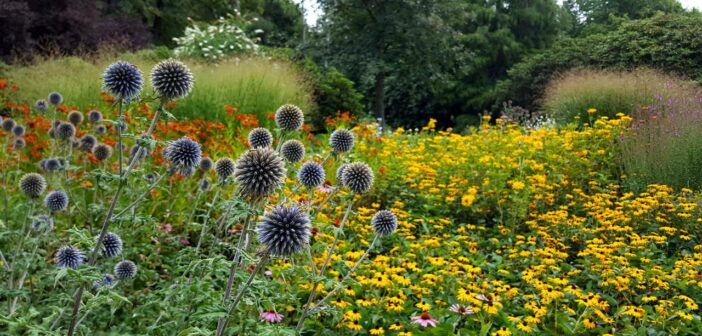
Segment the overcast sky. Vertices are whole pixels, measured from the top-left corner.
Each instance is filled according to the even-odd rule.
[[[295,0],[296,3],[304,2],[306,11],[306,18],[307,22],[311,25],[315,24],[320,14],[317,4],[316,0]],[[702,10],[702,0],[677,0],[681,2],[684,7],[689,9],[696,8]],[[559,4],[563,0],[558,0]]]

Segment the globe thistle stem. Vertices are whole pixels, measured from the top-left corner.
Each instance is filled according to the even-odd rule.
[[[203,221],[199,239],[198,238],[198,242],[196,246],[196,255],[198,254],[200,249],[203,238],[206,232],[207,224],[208,223],[210,214],[216,203],[219,197],[220,193],[220,189],[218,189],[213,197],[211,204]]]
[[[117,148],[118,152],[118,156],[119,176],[121,177],[123,173],[123,151],[122,147],[123,145],[122,141],[122,137],[123,107],[123,100],[121,97],[117,99],[118,111],[117,125],[118,143]]]
[[[20,277],[18,281],[18,285],[17,290],[21,290],[23,288],[25,281],[26,277],[28,274],[30,265],[36,254],[39,244],[34,244],[34,247],[32,252],[28,260],[29,261],[27,266]],[[15,297],[12,302],[11,307],[10,305],[9,315],[12,315],[16,310],[17,305],[19,298],[20,297]]]
[[[165,172],[162,171],[158,178],[136,199],[118,213],[112,217],[111,221],[115,221],[118,219],[130,210],[137,206],[145,197],[151,193],[151,191],[155,189],[166,176]]]
[[[266,250],[260,258],[256,265],[255,269],[252,271],[247,280],[237,294],[227,312],[227,314],[222,323],[218,323],[218,326],[216,336],[221,336],[226,328],[232,313],[238,304],[255,277],[267,262],[271,254]]]
[[[336,230],[332,244],[327,250],[326,258],[319,272],[318,276],[322,277],[326,269],[337,244],[340,231],[343,232],[344,227],[347,220],[351,211],[353,204],[353,198],[349,202],[349,203],[341,223],[338,229]],[[312,284],[312,288],[307,302],[302,312],[298,323],[295,331],[299,334],[304,324],[304,321],[308,315],[311,305],[314,300],[317,293],[316,289],[317,289],[318,284],[317,280],[313,278]]]
[[[332,190],[327,196],[314,210],[315,213],[318,213],[329,200],[334,196],[335,196],[339,189],[338,187],[334,188]]]

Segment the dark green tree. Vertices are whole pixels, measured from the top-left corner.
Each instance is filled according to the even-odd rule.
[[[658,13],[681,13],[685,11],[678,0],[564,0],[563,7],[569,14],[573,18],[570,30],[571,35],[577,35],[597,33],[604,33],[616,26],[624,19],[629,19],[636,20],[651,17]]]

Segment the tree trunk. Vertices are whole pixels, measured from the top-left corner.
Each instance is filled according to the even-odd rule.
[[[385,129],[386,121],[385,115],[384,96],[384,84],[386,75],[384,69],[381,67],[380,71],[376,74],[375,81],[375,91],[373,109],[374,107],[374,113],[376,117],[381,118],[381,126],[384,133]]]

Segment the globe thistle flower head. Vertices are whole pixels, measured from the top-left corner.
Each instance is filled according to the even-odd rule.
[[[50,158],[48,159],[47,159],[44,166],[46,171],[49,172],[53,172],[58,170],[62,167],[61,163],[58,159],[54,158]]]
[[[128,260],[124,260],[115,265],[114,273],[119,280],[126,279],[135,278],[137,271],[137,267],[134,262]]]
[[[301,128],[304,121],[304,115],[302,111],[299,107],[291,104],[287,104],[282,106],[276,111],[275,116],[275,120],[278,127],[284,130],[289,131],[293,131],[297,130]]]
[[[84,118],[83,114],[79,111],[71,111],[68,115],[67,119],[72,125],[77,126],[83,122]]]
[[[291,163],[295,163],[300,161],[304,158],[305,154],[305,148],[301,141],[295,140],[288,140],[282,144],[280,152],[284,159]]]
[[[57,106],[63,102],[63,96],[58,92],[53,92],[48,95],[48,102],[53,105],[56,106]]]
[[[36,231],[46,232],[52,230],[54,225],[54,221],[52,217],[48,215],[44,214],[39,215],[35,216],[32,219],[32,228]]]
[[[15,125],[12,130],[12,132],[15,136],[20,137],[24,135],[26,130],[25,131],[25,127],[21,125]]]
[[[12,119],[10,118],[6,118],[2,120],[2,124],[1,125],[4,131],[5,130],[7,132],[11,132],[16,125],[16,122]]]
[[[374,229],[375,233],[380,236],[386,236],[392,234],[396,229],[398,225],[396,216],[393,212],[386,210],[380,210],[373,216],[371,220],[371,224]]]
[[[35,109],[38,111],[43,113],[47,111],[48,109],[48,104],[46,100],[40,99],[35,102]]]
[[[184,177],[190,177],[194,175],[196,168],[194,167],[181,167],[179,171],[180,175]]]
[[[330,146],[334,151],[338,153],[342,153],[347,152],[353,148],[355,142],[355,138],[354,133],[348,130],[344,129],[336,129],[331,135],[329,139]]]
[[[298,172],[297,177],[301,184],[308,188],[312,188],[316,187],[320,185],[324,182],[325,176],[325,172],[323,167],[319,163],[313,162],[305,162],[302,166]]]
[[[355,162],[347,165],[343,172],[342,178],[343,180],[343,185],[349,188],[353,192],[357,194],[362,194],[368,192],[372,185],[374,178],[373,172],[367,164],[360,162]]]
[[[104,274],[103,276],[103,280],[98,280],[94,282],[93,287],[97,289],[103,287],[112,288],[115,284],[115,276],[111,274]]]
[[[55,190],[48,193],[44,200],[44,205],[45,203],[46,208],[53,212],[65,210],[68,206],[69,200],[68,195],[63,191]]]
[[[140,161],[146,158],[149,154],[149,152],[147,148],[142,146],[136,145],[135,145],[130,148],[130,156],[131,160],[132,160],[136,159],[136,160]],[[139,155],[138,159],[137,156],[138,152],[139,154]],[[141,147],[141,152],[139,153],[139,151]]]
[[[75,135],[76,131],[76,129],[74,125],[70,123],[61,123],[56,129],[56,133],[57,138],[63,140],[67,140],[71,138]]]
[[[144,179],[148,182],[154,182],[156,180],[157,176],[155,173],[148,173],[144,175]]]
[[[111,157],[113,150],[110,146],[106,144],[101,143],[96,145],[95,145],[92,151],[93,156],[99,161],[104,161]]]
[[[15,138],[13,142],[13,146],[14,150],[19,150],[23,149],[26,145],[26,142],[24,138]]]
[[[201,159],[199,167],[201,171],[206,172],[207,172],[212,169],[213,165],[214,165],[212,159],[208,157],[205,157]]]
[[[270,147],[273,142],[273,137],[270,131],[265,128],[259,127],[251,130],[248,135],[248,139],[249,145],[253,148]]]
[[[199,184],[199,186],[202,191],[206,191],[210,189],[211,183],[206,179],[202,179]]]
[[[88,121],[91,123],[98,123],[102,122],[103,118],[102,114],[100,111],[94,110],[92,110],[88,112]]]
[[[46,180],[42,175],[35,173],[28,173],[23,176],[20,180],[19,185],[20,190],[27,196],[31,198],[36,198],[40,196],[45,190],[47,186]]]
[[[94,147],[97,143],[97,139],[93,135],[87,134],[82,137],[81,138],[79,142],[79,148],[87,152],[91,152]]]
[[[187,137],[185,137],[171,143],[167,148],[164,154],[164,156],[171,165],[178,168],[194,167],[200,163],[202,154],[201,148],[200,144]]]
[[[283,183],[286,171],[284,163],[275,151],[269,148],[257,148],[248,151],[243,154],[236,163],[234,175],[238,185],[238,190],[242,196],[253,199],[259,199],[267,196],[273,193],[277,187]]]
[[[116,234],[112,232],[107,232],[102,242],[102,250],[101,252],[104,257],[109,258],[119,255],[122,251],[123,244],[121,238]],[[97,239],[100,237],[96,237],[96,241]]]
[[[151,80],[154,91],[163,99],[173,99],[185,97],[190,93],[193,87],[193,76],[188,67],[181,62],[172,59],[168,59],[159,63],[152,69],[151,76]]]
[[[342,187],[344,186],[343,179],[343,173],[347,167],[349,165],[347,164],[341,164],[337,169],[336,174],[337,184]]]
[[[224,181],[235,172],[235,165],[234,161],[229,158],[225,157],[218,160],[215,164],[215,171],[221,181]]]
[[[299,252],[309,243],[311,226],[310,222],[309,215],[296,206],[292,206],[278,205],[269,212],[264,215],[261,222],[259,222],[256,229],[259,242],[267,246],[269,252],[278,256],[289,256]]]
[[[61,268],[69,268],[76,269],[80,267],[85,261],[86,257],[79,249],[69,246],[64,246],[59,249],[56,254],[55,259],[56,265]]]
[[[108,66],[103,75],[103,86],[106,91],[116,98],[127,99],[138,96],[142,89],[144,81],[141,71],[134,65],[123,61],[119,61]]]

